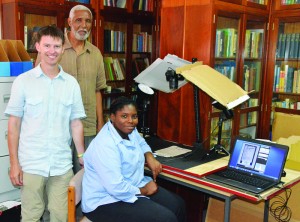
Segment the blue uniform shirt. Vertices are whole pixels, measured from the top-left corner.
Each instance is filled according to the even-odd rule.
[[[112,124],[108,121],[104,126],[93,141],[92,141],[84,155],[85,171],[83,178],[82,207],[83,212],[87,213],[95,210],[98,206],[121,201],[132,203],[137,199],[136,195],[141,193],[139,189],[152,180],[150,177],[144,176],[144,169],[145,159],[144,154],[151,151],[150,147],[140,135],[136,129],[129,135],[129,140],[122,139]]]
[[[37,67],[22,74],[16,78],[13,84],[10,99],[4,114],[22,117],[22,122],[19,142],[18,155],[19,161],[23,171],[27,173],[35,174],[47,177],[61,175],[67,172],[72,166],[72,158],[70,146],[71,137],[70,128],[70,121],[77,118],[83,118],[86,116],[82,102],[80,88],[75,78],[68,74],[60,67],[60,72],[55,78],[51,79],[44,74],[39,64]]]

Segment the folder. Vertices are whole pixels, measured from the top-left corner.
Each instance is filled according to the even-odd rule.
[[[244,91],[241,87],[232,81],[228,78],[212,68],[206,65],[202,65],[202,63],[198,62],[191,64],[176,68],[176,73],[181,75],[185,77],[185,79],[191,82],[197,86],[211,97],[224,106],[228,109],[231,109],[240,104],[244,102],[250,98],[248,92]]]

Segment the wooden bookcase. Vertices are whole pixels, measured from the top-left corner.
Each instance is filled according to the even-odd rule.
[[[293,114],[300,114],[300,92],[298,88],[299,82],[298,76],[299,64],[299,49],[300,17],[299,15],[300,11],[300,4],[292,3],[284,3],[281,1],[277,0],[273,2],[270,24],[270,32],[268,60],[266,74],[266,82],[267,82],[264,100],[266,107],[262,124],[263,130],[262,138],[271,138],[270,134],[274,111],[279,112]]]
[[[255,137],[260,134],[259,129],[259,125],[261,117],[260,113],[263,105],[262,100],[262,92],[264,88],[266,49],[266,42],[268,37],[267,28],[270,7],[268,3],[260,4],[244,0],[228,1],[182,1],[172,2],[162,1],[161,18],[160,57],[164,57],[167,53],[171,53],[190,61],[195,58],[212,67],[218,68],[226,66],[232,67],[231,72],[232,79],[243,88],[250,91],[250,88],[254,90],[250,95],[251,99],[250,101],[234,108],[234,118],[223,124],[222,142],[229,145],[233,136],[240,134]],[[169,140],[191,145],[196,141],[194,108],[193,95],[193,86],[189,84],[171,94],[159,93],[158,120],[158,135]],[[218,122],[219,112],[212,108],[211,104],[213,100],[206,94],[200,90],[200,123],[202,140],[206,141],[205,146],[208,150],[216,141],[214,140],[215,134],[213,130]],[[218,51],[218,40],[217,36],[223,32],[231,33],[234,37],[230,47],[225,49],[227,54],[223,54]],[[255,41],[256,45],[255,50],[250,47],[249,39],[252,35],[257,36]],[[253,82],[249,88],[249,77],[250,71],[255,73],[251,80]],[[176,25],[171,27],[171,22]],[[226,131],[226,127],[231,130]]]
[[[37,55],[34,45],[30,43],[34,42],[34,33],[41,27],[47,25],[55,25],[63,30],[68,27],[66,20],[67,20],[71,7],[79,3],[60,0],[49,1],[25,0],[3,0],[2,3],[3,12],[2,16],[3,24],[3,39],[17,39],[22,40],[27,50],[32,58],[35,59]],[[94,12],[91,4],[84,4],[88,7]],[[95,39],[95,30],[93,30],[91,39]],[[95,44],[95,40],[91,42]]]
[[[108,71],[106,73],[111,73],[108,63],[111,62],[121,63],[123,70],[123,78],[118,78],[118,75],[114,75],[114,69],[112,66],[112,76],[107,76],[107,84],[111,87],[111,91],[103,93],[103,101],[104,113],[108,114],[108,109],[113,99],[121,95],[130,96],[137,99],[138,93],[137,85],[133,80],[139,73],[155,60],[157,56],[156,49],[157,48],[156,41],[157,40],[156,17],[158,4],[157,0],[148,1],[149,4],[143,8],[137,8],[136,2],[140,1],[128,0],[123,8],[111,5],[104,5],[104,1],[100,1],[98,6],[99,24],[97,33],[98,39],[96,40],[100,43],[99,47],[104,57],[104,61]],[[152,98],[150,109],[147,116],[147,122],[152,134],[156,132],[156,125],[155,121],[151,121],[156,115],[156,100],[154,95]]]
[[[104,5],[104,1],[91,0],[89,4],[84,4],[92,10],[94,20],[94,24],[90,41],[98,47],[106,59],[115,60],[122,60],[123,68],[123,77],[119,78],[115,77],[107,78],[107,82],[111,89],[110,93],[104,92],[103,106],[107,112],[110,102],[115,98],[122,95],[137,97],[137,87],[133,79],[147,64],[151,64],[157,57],[157,46],[156,42],[158,38],[157,17],[158,0],[149,0],[147,7],[142,3],[143,8],[138,8],[138,3],[147,1],[133,0],[127,0],[125,5],[118,7],[108,5]],[[47,1],[45,0],[2,0],[2,13],[1,17],[3,22],[2,33],[3,39],[19,39],[23,41],[31,57],[35,59],[37,55],[36,50],[31,45],[31,38],[33,31],[42,26],[49,25],[55,25],[62,29],[68,28],[67,20],[71,7],[80,3],[62,0]],[[147,120],[152,132],[156,132],[156,122],[150,120],[156,117],[156,97],[153,95],[150,114]],[[141,64],[142,59],[146,63],[139,66],[137,71],[134,64]],[[110,31],[110,38],[105,40],[106,31]],[[139,38],[139,49],[135,49],[137,40]],[[117,43],[113,42],[119,39]],[[111,48],[116,46],[119,48]]]

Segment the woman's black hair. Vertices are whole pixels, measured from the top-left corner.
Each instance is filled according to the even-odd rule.
[[[110,107],[110,114],[116,114],[116,112],[124,108],[124,106],[129,105],[133,105],[136,109],[137,107],[136,102],[133,100],[124,96],[116,98],[111,104]]]

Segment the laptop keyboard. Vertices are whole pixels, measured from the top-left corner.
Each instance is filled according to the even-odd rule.
[[[257,187],[259,187],[261,188],[268,183],[268,181],[258,178],[253,177],[248,175],[242,174],[241,173],[229,170],[224,170],[226,171],[222,171],[215,173],[218,175],[220,175],[226,178],[233,179],[237,181]]]

